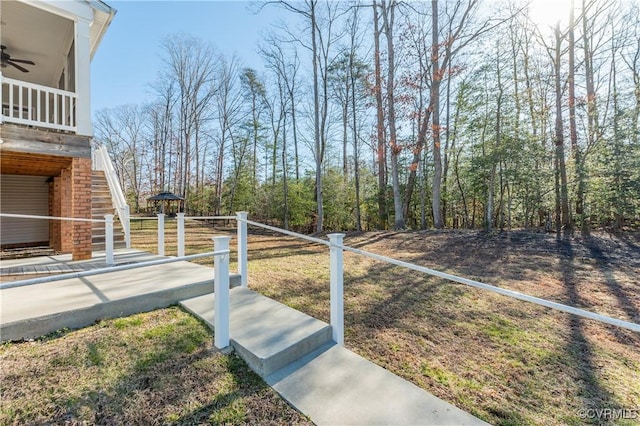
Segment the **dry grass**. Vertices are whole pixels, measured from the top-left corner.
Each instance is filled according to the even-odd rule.
[[[493,424],[583,424],[589,420],[580,417],[581,408],[640,410],[640,336],[635,333],[597,323],[461,285],[422,275],[356,255],[345,253],[345,302],[346,346],[352,350],[436,395]],[[451,232],[374,233],[347,236],[345,244],[534,295],[574,305],[635,322],[640,322],[640,251],[635,243],[599,237],[589,241],[558,242],[551,236],[520,233],[501,235]],[[328,256],[326,248],[288,238],[256,236],[249,239],[249,284],[251,288],[326,321],[329,317]],[[636,424],[640,417],[635,419],[617,420],[615,424]]]
[[[608,419],[581,419],[581,409],[625,409],[639,416],[635,419],[616,419],[615,424],[638,424],[640,413],[640,336],[635,333],[424,275],[345,252],[345,346],[415,384],[493,424],[541,425],[603,423]],[[640,322],[640,235],[632,234],[620,238],[600,234],[588,240],[572,239],[559,241],[552,235],[517,232],[490,235],[479,232],[375,232],[347,235],[345,244],[388,256],[634,322]],[[249,235],[249,285],[253,289],[322,320],[329,321],[328,254],[326,247],[283,236]],[[186,228],[191,250],[208,249],[211,234],[236,232],[233,228],[213,230],[193,222]],[[137,242],[148,247],[155,245],[155,227]]]
[[[0,360],[2,364],[0,424],[202,424],[311,424],[308,420],[288,405],[235,355],[224,356],[213,349],[210,330],[191,316],[177,308],[171,308],[103,322],[81,330],[49,336],[36,341],[2,345],[0,349]]]
[[[610,424],[638,424],[640,420],[640,335],[628,331],[405,270],[345,252],[345,346],[415,384],[493,424],[513,425],[606,424],[608,419],[581,419],[580,409],[625,409],[638,415],[635,419],[617,419]],[[348,235],[344,244],[507,288],[640,323],[640,235],[629,235],[619,238],[600,234],[589,240],[576,239],[557,241],[554,236],[521,232],[492,235],[475,232],[380,232]],[[249,237],[249,287],[322,320],[329,321],[328,251],[325,247],[286,237],[254,234]],[[218,224],[215,229],[201,223],[187,222],[187,254],[213,249],[210,237],[215,234],[235,235],[233,224]],[[133,248],[156,251],[156,222],[146,221],[133,225]],[[166,254],[175,254],[175,222],[168,221]],[[164,381],[181,372],[181,364],[163,365]],[[199,413],[188,399],[176,404],[178,412]],[[29,371],[41,377],[45,370],[37,361],[45,352],[38,352]],[[285,423],[302,419],[283,415],[262,422]],[[228,415],[228,422],[253,422],[256,418]],[[43,394],[57,387],[63,378],[38,388]],[[92,390],[83,397],[103,402],[100,391]],[[235,270],[235,242],[233,238],[231,271]],[[206,404],[204,412],[210,417],[217,410]],[[153,405],[166,406],[174,403],[161,399]],[[138,383],[135,375],[130,379],[121,379],[121,383]],[[173,414],[178,419],[194,419],[187,414]],[[188,380],[181,389],[199,387]],[[99,387],[115,393],[117,385]],[[259,406],[268,411],[266,403]]]

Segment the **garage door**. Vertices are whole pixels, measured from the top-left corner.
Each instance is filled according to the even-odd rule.
[[[0,175],[0,210],[4,213],[8,213],[49,216],[49,190],[47,181],[49,177],[14,175]],[[3,217],[0,220],[0,245],[4,246],[9,245],[29,244],[49,241],[49,221],[40,219],[9,218]]]

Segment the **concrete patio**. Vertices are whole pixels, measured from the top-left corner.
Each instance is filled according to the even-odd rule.
[[[65,328],[76,328],[83,327],[103,318],[124,316],[173,305],[182,300],[213,292],[213,268],[184,261],[84,277],[11,288],[0,289],[0,340],[5,341],[35,338]],[[103,254],[97,253],[92,260],[71,263],[69,255],[2,261],[0,273],[5,279],[8,274],[21,274],[24,279],[31,278],[32,274],[75,272],[106,267]],[[122,250],[115,253],[115,265],[138,263],[164,258],[150,253],[134,250]],[[239,276],[231,276],[232,285],[239,284]]]

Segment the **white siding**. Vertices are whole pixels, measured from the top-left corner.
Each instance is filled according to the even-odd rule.
[[[15,175],[0,175],[0,212],[7,213],[36,215],[49,216],[49,191],[47,181],[48,177]],[[41,219],[32,219],[0,217],[0,245],[25,243],[44,242],[49,241],[49,221]]]

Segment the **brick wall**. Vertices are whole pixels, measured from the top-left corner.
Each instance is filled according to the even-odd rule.
[[[60,217],[91,218],[91,204],[92,200],[91,187],[92,182],[91,175],[91,159],[85,158],[73,158],[70,166],[62,169],[59,176],[55,177],[50,185],[50,212],[52,216]],[[50,245],[57,251],[65,253],[72,253],[72,260],[79,260],[90,259],[92,255],[92,226],[90,222],[77,222],[52,220],[50,224]]]
[[[72,217],[91,219],[91,208],[92,198],[91,189],[92,183],[91,162],[91,158],[73,158],[71,166],[71,174],[70,178],[71,182]],[[92,255],[92,226],[91,222],[73,222],[72,250],[73,260],[77,260],[90,259]]]
[[[59,177],[59,191],[60,217],[73,217],[72,210],[71,170],[70,168],[61,169],[61,173]],[[60,221],[60,252],[69,253],[73,251],[73,224],[69,221]]]

